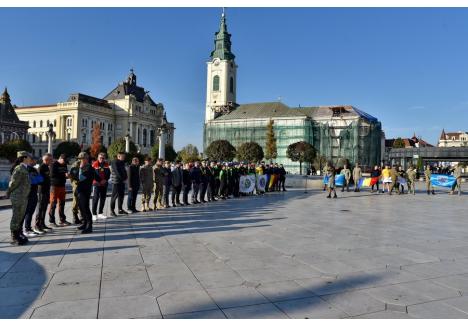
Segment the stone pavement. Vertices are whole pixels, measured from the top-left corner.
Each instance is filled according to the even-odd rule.
[[[326,199],[322,191],[291,190],[285,193],[274,193],[259,197],[249,197],[109,219],[95,224],[95,233],[87,235],[77,234],[74,227],[56,229],[45,236],[33,239],[27,247],[13,247],[8,244],[10,210],[0,210],[0,318],[468,318],[468,196],[449,196],[445,193],[430,197],[425,194],[394,196],[359,193],[338,193],[338,200]]]

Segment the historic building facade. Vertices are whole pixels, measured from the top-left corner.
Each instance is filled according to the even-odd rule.
[[[459,131],[457,132],[447,132],[443,129],[440,137],[438,143],[438,147],[467,147],[468,145],[468,132]]]
[[[11,104],[11,100],[7,90],[6,87],[0,98],[0,145],[10,140],[19,139],[27,139],[28,123],[20,120],[15,112],[15,107]]]
[[[235,62],[235,57],[231,50],[231,34],[227,32],[226,18],[223,12],[219,30],[215,35],[214,47],[210,60],[207,64],[207,96],[205,112],[204,137],[204,150],[213,140],[226,139],[235,147],[247,141],[255,141],[265,148],[266,140],[266,128],[269,121],[273,120],[278,152],[277,162],[284,164],[286,169],[292,172],[299,172],[299,163],[290,161],[286,155],[286,150],[289,145],[298,141],[305,141],[311,143],[323,156],[337,164],[340,158],[346,158],[353,164],[358,163],[368,167],[381,163],[382,140],[383,134],[380,122],[374,117],[350,105],[322,106],[292,108],[280,102],[254,103],[240,105],[236,103],[236,84],[237,66]]]
[[[168,125],[167,144],[173,146],[174,124],[166,121],[166,114],[163,104],[154,102],[145,89],[137,85],[137,79],[132,69],[127,80],[119,84],[102,99],[79,93],[71,94],[65,102],[49,105],[21,107],[16,108],[16,114],[30,125],[28,140],[33,147],[35,154],[39,156],[47,151],[48,141],[47,133],[49,124],[53,124],[56,135],[54,146],[63,141],[75,141],[85,149],[91,145],[94,125],[99,123],[101,132],[101,143],[107,147],[117,139],[130,135],[131,139],[143,154],[147,154],[158,139],[158,129],[164,122]]]

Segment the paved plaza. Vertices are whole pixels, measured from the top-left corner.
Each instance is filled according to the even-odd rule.
[[[32,239],[29,246],[13,247],[9,244],[10,210],[0,210],[0,318],[468,318],[468,196],[450,196],[445,193],[430,197],[425,194],[394,196],[359,193],[338,193],[339,199],[327,199],[321,190],[291,190],[285,193],[273,193],[258,197],[246,197],[213,203],[113,218],[96,223],[92,234],[80,235],[71,227],[57,229],[45,236]],[[68,215],[71,221],[70,203],[66,203]]]

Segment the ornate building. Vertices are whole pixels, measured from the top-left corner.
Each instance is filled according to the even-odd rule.
[[[443,128],[440,138],[438,142],[438,147],[464,147],[468,146],[468,132],[464,132],[460,131],[456,132],[447,132],[447,134]]]
[[[102,99],[79,93],[71,94],[66,101],[48,105],[21,107],[16,108],[16,112],[20,118],[26,121],[30,127],[28,139],[33,147],[35,154],[39,156],[46,152],[48,140],[47,132],[49,124],[53,124],[56,135],[54,142],[54,147],[62,141],[74,141],[78,143],[85,149],[89,147],[92,141],[92,132],[95,124],[99,124],[101,132],[101,143],[107,147],[116,139],[124,137],[128,134],[143,154],[147,154],[157,141],[158,135],[158,128],[164,123],[168,124],[167,144],[173,145],[174,125],[166,121],[166,113],[162,103],[157,103],[149,96],[149,92],[137,84],[137,78],[132,69],[127,79],[118,85]]]
[[[236,103],[236,84],[237,66],[235,62],[235,57],[231,50],[231,34],[227,32],[226,18],[223,12],[221,19],[219,31],[215,34],[214,44],[215,48],[211,53],[211,58],[207,65],[207,96],[205,112],[204,137],[204,150],[213,140],[226,139],[235,147],[245,142],[254,141],[265,148],[266,128],[269,121],[273,119],[278,153],[277,162],[284,164],[286,169],[292,172],[299,172],[299,163],[290,161],[286,155],[286,150],[289,145],[298,141],[305,141],[310,143],[318,150],[320,154],[337,163],[340,158],[346,158],[353,164],[358,162],[365,167],[381,163],[382,135],[381,124],[378,119],[350,105],[319,106],[292,108],[280,102],[254,103],[240,105]]]
[[[27,122],[20,120],[15,112],[15,106],[11,105],[11,100],[7,90],[6,87],[0,99],[0,145],[10,140],[19,139],[25,139],[27,134],[28,128]]]

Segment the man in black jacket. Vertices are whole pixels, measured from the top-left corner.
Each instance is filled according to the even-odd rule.
[[[198,196],[199,188],[201,180],[201,172],[199,167],[199,163],[200,162],[196,161],[190,171],[190,175],[192,183],[192,203],[195,204],[201,203],[198,200]]]
[[[198,200],[202,203],[206,203],[205,197],[207,190],[208,185],[207,166],[206,161],[202,161],[202,165],[200,168],[200,184],[199,188],[200,200]]]
[[[136,208],[136,202],[138,193],[140,186],[140,177],[139,173],[140,169],[139,162],[139,157],[133,157],[132,162],[128,170],[128,200],[127,205],[128,209],[133,213],[140,212]]]
[[[119,214],[129,214],[123,210],[123,202],[125,194],[125,184],[127,180],[127,172],[125,166],[125,152],[119,152],[116,159],[111,162],[111,181],[113,185],[112,189],[112,193],[110,205],[111,213],[110,215],[114,217],[116,216],[115,211],[115,201],[118,200],[118,204]]]
[[[180,195],[182,188],[183,178],[183,174],[182,170],[181,163],[180,161],[176,161],[175,167],[172,170],[172,187],[171,198],[172,206],[175,207],[178,205],[182,205],[180,202]]]
[[[49,152],[42,157],[42,162],[39,168],[39,173],[43,178],[43,182],[39,183],[38,192],[38,210],[35,219],[35,226],[34,231],[39,233],[52,229],[45,225],[45,217],[50,198],[50,190],[51,184],[50,171],[52,160],[52,156]]]
[[[49,223],[56,227],[61,226],[59,227],[71,225],[66,219],[65,212],[64,214],[66,191],[65,190],[66,179],[68,178],[68,170],[66,160],[66,156],[63,154],[61,154],[58,160],[52,164],[51,173],[51,193],[50,200],[49,219]],[[60,221],[57,226],[55,218],[55,212],[58,201],[59,207],[59,215]]]
[[[185,163],[184,165],[183,174],[183,204],[187,206],[191,204],[188,203],[188,195],[191,189],[192,182],[190,174],[190,165],[189,163]]]
[[[169,193],[171,188],[172,182],[172,174],[169,161],[166,161],[164,167],[162,168],[163,184],[163,196],[164,208],[169,208]]]
[[[80,160],[80,164],[73,167],[70,172],[74,180],[78,180],[77,189],[79,211],[83,219],[83,224],[77,228],[83,234],[92,233],[92,214],[90,208],[90,201],[92,190],[92,186],[95,175],[95,171],[89,163],[89,158],[87,152],[81,152],[78,156],[78,160]]]

